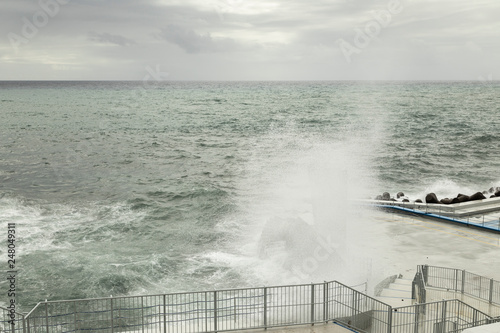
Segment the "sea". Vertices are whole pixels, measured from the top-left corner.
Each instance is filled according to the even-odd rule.
[[[0,245],[0,268],[8,272],[8,226],[15,226],[16,301],[26,312],[39,301],[136,295],[319,282],[337,280],[353,285],[365,282],[376,263],[370,253],[356,253],[356,236],[371,214],[357,200],[372,199],[386,191],[393,196],[402,191],[409,200],[422,199],[432,191],[440,197],[470,194],[500,185],[500,81],[425,82],[383,81],[273,82],[164,82],[120,81],[93,82],[53,81],[28,82],[0,81]],[[6,294],[10,281],[0,280],[0,293]]]

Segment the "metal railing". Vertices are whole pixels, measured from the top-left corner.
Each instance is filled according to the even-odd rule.
[[[485,277],[462,270],[449,268],[424,265],[419,265],[417,275],[421,273],[425,287],[427,287],[449,291],[456,292],[483,300],[491,304],[500,305],[500,281]],[[425,297],[422,301],[417,299],[418,303],[425,302]]]
[[[461,332],[465,329],[491,323],[493,319],[486,314],[457,299],[430,303],[426,303],[403,307],[395,308],[393,313],[392,324],[392,333],[423,333],[427,332],[442,333],[456,333]]]
[[[24,316],[23,314],[17,312],[11,308],[0,307],[0,332],[11,333],[21,332],[25,332],[26,330]]]
[[[413,297],[420,304],[395,308],[352,288],[335,281],[313,284],[266,287],[140,296],[131,296],[91,299],[40,302],[27,314],[12,313],[8,308],[1,308],[0,332],[14,333],[85,332],[140,332],[187,333],[216,332],[268,328],[334,322],[341,324],[358,332],[377,333],[423,333],[427,332],[450,333],[500,320],[456,299],[425,304],[427,287],[437,288],[459,292],[479,298],[492,304],[500,304],[500,286],[496,281],[460,270],[425,265],[419,267],[413,282]],[[15,326],[10,321],[14,317]]]
[[[423,274],[420,269],[417,269],[417,272],[412,282],[412,299],[416,300],[417,303],[426,303],[426,294],[425,283]]]
[[[289,326],[321,323],[334,321],[363,332],[374,332],[391,333],[391,307],[354,289],[334,281],[315,284],[268,287],[170,294],[143,296],[134,296],[77,300],[40,302],[24,319],[25,328],[19,332],[35,333],[62,332],[164,332],[174,333],[197,332],[216,332]]]

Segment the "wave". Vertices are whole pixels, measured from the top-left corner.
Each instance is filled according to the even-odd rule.
[[[500,181],[495,181],[475,184],[467,183],[460,183],[447,178],[442,178],[428,184],[422,184],[419,190],[413,191],[405,191],[404,189],[400,189],[400,191],[404,192],[409,199],[414,200],[419,199],[424,200],[426,195],[429,193],[435,193],[438,198],[451,198],[455,197],[460,193],[470,195],[477,192],[489,191],[491,187],[495,188],[500,186]]]
[[[127,204],[121,203],[106,205],[93,202],[79,205],[65,204],[52,204],[41,201],[6,195],[0,201],[0,223],[15,223],[18,243],[17,252],[18,266],[23,276],[23,283],[20,287],[20,304],[26,306],[43,299],[52,299],[105,296],[112,290],[94,286],[97,280],[107,276],[109,272],[108,262],[121,257],[120,253],[129,241],[139,234],[145,212],[131,210]],[[78,291],[74,289],[75,283],[79,285]],[[130,286],[129,291],[136,287]]]

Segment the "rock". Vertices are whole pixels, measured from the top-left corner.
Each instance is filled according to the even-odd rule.
[[[409,200],[405,198],[405,199],[402,200],[402,202],[411,202]]]
[[[384,192],[382,195],[382,200],[388,201],[392,198],[390,198],[390,194],[388,192]]]
[[[444,198],[440,200],[440,203],[445,204],[450,204],[452,203],[452,199],[448,198]]]
[[[459,203],[466,202],[470,200],[470,197],[467,195],[461,194],[460,193],[457,197]]]
[[[489,197],[491,198],[495,198],[496,196],[494,194]]]
[[[486,194],[485,195],[489,193],[489,192],[485,190],[485,191],[482,192],[482,194]]]
[[[459,199],[456,197],[454,199],[453,197],[451,204],[460,203]]]
[[[440,203],[435,193],[430,193],[426,195],[425,200],[426,203],[434,204],[438,204]]]
[[[494,187],[490,187],[489,192],[490,193],[494,193],[495,192],[495,188]]]
[[[397,199],[402,198],[400,197],[404,197],[404,193],[402,192],[398,192],[397,195]]]
[[[415,203],[422,203],[422,200],[421,199],[417,199],[416,201],[415,199]]]
[[[375,198],[375,200],[383,200],[381,195],[377,195]]]
[[[480,192],[476,192],[476,193],[471,196],[470,195],[469,201],[482,200],[487,198],[483,195],[484,194]]]
[[[495,196],[498,197],[500,197],[500,191],[499,189],[496,193],[495,191]]]

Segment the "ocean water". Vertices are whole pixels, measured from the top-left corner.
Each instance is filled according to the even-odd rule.
[[[350,199],[373,198],[384,191],[403,192],[411,199],[421,199],[430,191],[445,196],[481,191],[500,184],[500,82],[161,82],[145,85],[141,82],[0,82],[0,215],[2,244],[6,244],[7,223],[16,223],[17,239],[16,253],[18,301],[26,311],[40,300],[68,299],[311,282],[347,278],[353,283],[364,282],[372,264],[367,256],[353,257],[356,229],[362,227],[367,215],[350,205]],[[7,271],[7,246],[2,246],[0,253]],[[4,280],[0,289],[8,287]]]

